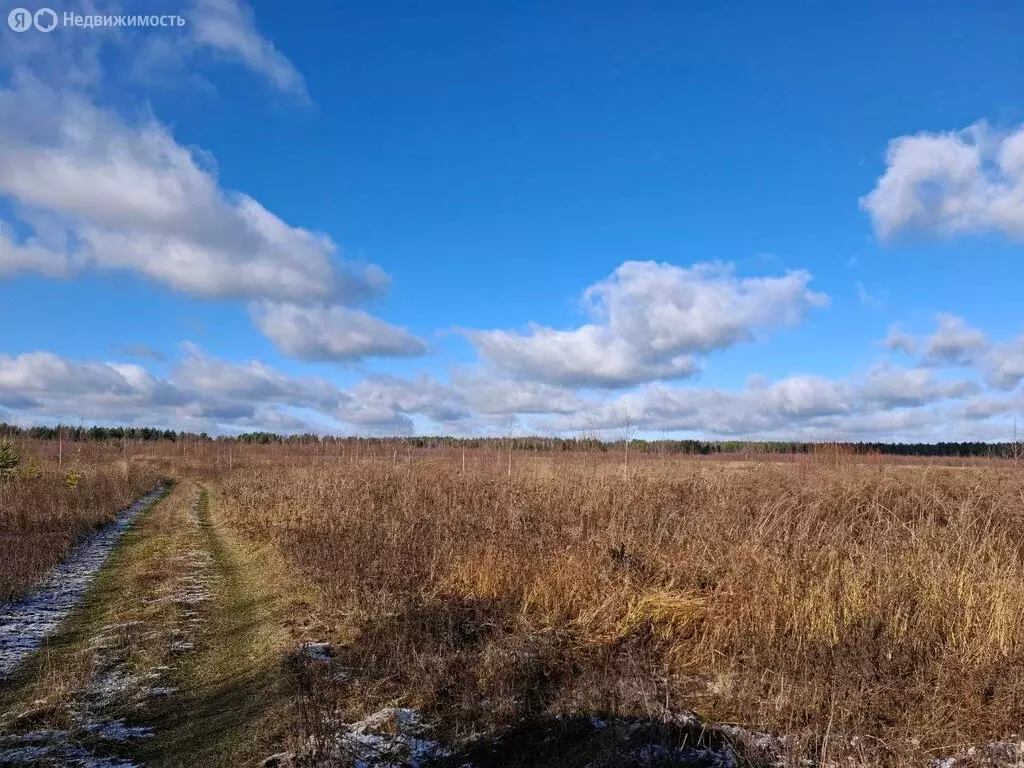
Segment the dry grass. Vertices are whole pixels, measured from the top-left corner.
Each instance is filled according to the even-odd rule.
[[[25,441],[16,447],[23,457],[22,470],[16,477],[0,480],[0,564],[0,601],[8,600],[25,592],[43,575],[66,556],[83,535],[113,519],[118,511],[159,483],[160,474],[152,463],[125,458],[119,449],[103,450],[90,445],[84,455],[69,448],[59,469],[48,443]],[[72,471],[79,476],[68,483],[68,475]]]
[[[65,487],[50,444],[26,445],[43,474],[0,486],[0,598],[20,591],[66,553],[76,539],[167,474],[204,479],[219,498],[217,518],[291,568],[296,581],[311,585],[312,618],[296,630],[305,639],[331,639],[337,644],[337,662],[353,671],[350,683],[316,690],[300,716],[310,725],[339,704],[350,719],[395,703],[422,708],[449,738],[476,732],[535,742],[538,730],[569,722],[580,745],[593,736],[559,715],[588,713],[660,719],[666,712],[695,711],[708,720],[787,734],[788,757],[830,763],[853,756],[855,765],[926,765],[930,757],[1019,733],[1024,711],[1024,479],[1009,463],[979,461],[964,467],[893,464],[878,457],[853,457],[827,447],[800,460],[710,460],[631,455],[627,478],[619,455],[514,455],[511,478],[503,451],[469,451],[464,467],[460,450],[326,452],[318,446],[148,446],[133,455],[122,446],[93,446],[72,459],[84,475],[75,492]],[[544,755],[539,763],[571,765]]]
[[[984,468],[896,467],[874,460],[860,463],[827,451],[799,463],[728,463],[640,459],[626,479],[616,457],[518,457],[510,479],[500,456],[474,454],[463,474],[458,453],[355,461],[326,456],[302,462],[239,461],[222,481],[230,524],[259,542],[272,545],[320,594],[319,612],[340,648],[341,661],[357,672],[343,699],[354,711],[398,700],[427,710],[452,734],[498,730],[567,713],[592,712],[653,716],[690,709],[715,722],[734,722],[789,735],[791,758],[855,755],[862,765],[913,764],[968,744],[1017,733],[1024,710],[1024,478],[1001,464]]]

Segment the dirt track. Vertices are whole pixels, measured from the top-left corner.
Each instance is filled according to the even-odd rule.
[[[257,558],[215,523],[206,489],[188,484],[177,487],[164,500],[140,514],[86,594],[84,602],[38,652],[0,685],[0,765],[52,765],[108,768],[138,766],[252,766],[277,750],[287,724],[287,672],[284,666],[284,638],[273,616],[278,604]]]

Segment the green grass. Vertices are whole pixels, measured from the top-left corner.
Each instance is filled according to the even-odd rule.
[[[203,489],[200,498],[199,544],[211,555],[217,582],[214,598],[203,610],[204,620],[194,654],[190,654],[174,682],[182,691],[166,700],[166,706],[157,712],[157,737],[141,744],[135,756],[154,768],[177,766],[233,766],[253,764],[280,748],[280,743],[288,730],[290,678],[283,660],[283,635],[277,628],[281,602],[270,585],[270,575],[256,552],[248,549],[211,520],[208,493]]]

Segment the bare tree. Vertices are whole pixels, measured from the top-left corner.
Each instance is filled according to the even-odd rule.
[[[624,445],[624,478],[628,478],[628,452],[629,446],[634,434],[634,424],[631,410],[628,406],[623,408],[622,415],[622,423],[621,434]]]
[[[1020,459],[1024,457],[1024,447],[1018,439],[1017,419],[1015,416],[1013,426],[1013,434],[1011,451],[1011,455],[1015,466],[1019,465]]]
[[[512,449],[513,441],[517,420],[515,413],[511,413],[508,418],[507,423],[506,437],[507,441],[507,475],[510,479],[512,470]]]

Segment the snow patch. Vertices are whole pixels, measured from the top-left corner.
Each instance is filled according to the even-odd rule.
[[[79,768],[144,768],[134,763],[118,758],[95,757],[89,750],[72,742],[71,732],[64,730],[40,730],[18,736],[0,737],[0,766],[32,766],[43,760],[50,764]],[[145,738],[152,735],[150,729],[125,725],[123,719],[85,727],[95,737],[111,742],[120,743],[136,738]]]
[[[305,657],[313,661],[330,664],[333,657],[333,650],[331,644],[326,642],[308,642],[300,645],[300,653]]]
[[[431,760],[451,755],[449,750],[426,737],[429,729],[423,724],[418,713],[408,708],[385,708],[349,726],[338,735],[338,743],[343,753],[354,757],[357,768],[388,768],[402,766],[418,768]]]
[[[66,560],[54,568],[36,591],[21,600],[0,605],[0,679],[6,677],[30,654],[39,648],[48,636],[52,635],[67,616],[81,601],[87,589],[135,517],[154,503],[164,494],[165,488],[161,486],[145,495],[120,512],[114,521],[89,536],[77,546]]]
[[[152,728],[141,726],[126,726],[124,719],[99,723],[96,723],[86,726],[86,730],[90,731],[105,740],[120,743],[133,739],[153,737]]]

